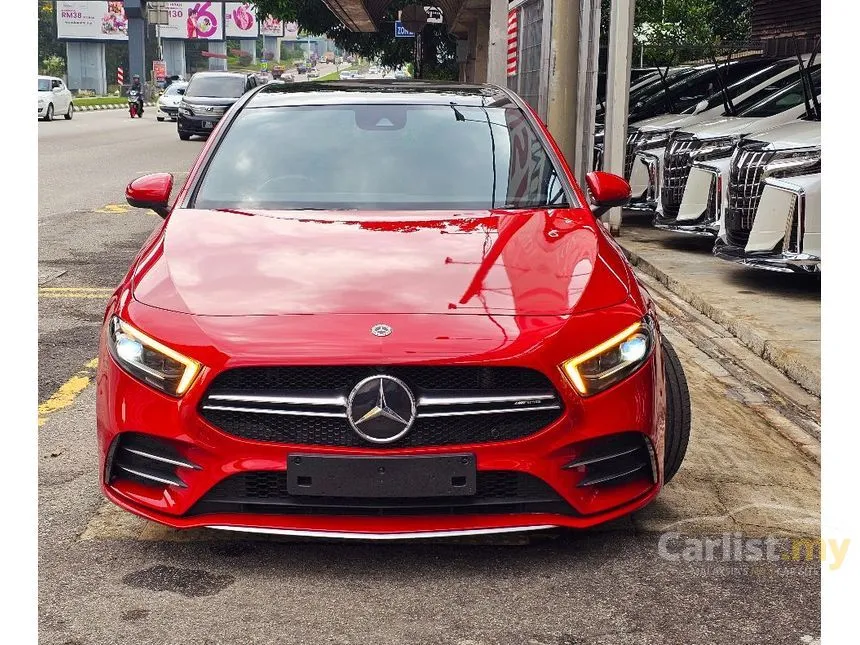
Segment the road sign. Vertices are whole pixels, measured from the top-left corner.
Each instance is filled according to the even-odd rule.
[[[405,29],[400,21],[395,21],[395,37],[400,38],[411,38],[415,37],[415,34]]]
[[[443,13],[441,9],[437,7],[433,6],[423,6],[424,9],[427,15],[427,24],[443,24],[444,22]]]

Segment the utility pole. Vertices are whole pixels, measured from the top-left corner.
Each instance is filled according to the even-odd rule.
[[[546,124],[567,161],[572,164],[575,158],[576,148],[576,133],[581,125],[576,122],[577,91],[579,66],[578,44],[580,39],[580,2],[585,0],[552,0],[548,84],[548,96]]]

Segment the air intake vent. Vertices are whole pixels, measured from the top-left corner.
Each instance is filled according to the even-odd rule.
[[[199,466],[182,457],[174,447],[165,441],[152,436],[139,433],[123,433],[116,441],[108,467],[108,481],[124,480],[161,488],[168,486],[187,487],[179,474],[183,469],[200,470]]]
[[[582,479],[578,482],[577,487],[602,486],[613,486],[643,478],[656,479],[656,466],[652,456],[648,440],[642,433],[631,432],[611,436],[597,440],[587,447],[580,456],[563,467],[568,470],[577,470],[583,473]]]

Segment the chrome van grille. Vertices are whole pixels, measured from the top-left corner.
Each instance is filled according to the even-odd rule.
[[[367,442],[354,431],[347,418],[347,398],[353,387],[363,379],[376,374],[384,374],[400,379],[409,387],[416,401],[415,421],[405,437],[382,446],[395,448],[483,443],[514,440],[536,433],[558,419],[564,410],[561,400],[549,380],[538,371],[515,367],[423,366],[365,367],[361,366],[252,367],[229,370],[217,376],[200,403],[199,412],[205,420],[226,433],[249,440],[300,445],[351,446],[368,446]]]
[[[763,180],[765,166],[775,157],[775,152],[760,149],[766,144],[752,142],[739,148],[731,160],[727,193],[728,203],[725,218],[726,235],[728,243],[734,246],[745,247],[752,229],[755,216],[764,188]]]
[[[632,168],[638,144],[642,138],[642,132],[637,129],[628,133],[626,144],[625,162],[624,171],[624,178],[629,179],[632,173]]]
[[[673,220],[677,218],[691,167],[692,167],[692,153],[702,145],[703,141],[699,139],[672,137],[666,151],[664,161],[664,168],[661,191],[661,201],[664,219]]]

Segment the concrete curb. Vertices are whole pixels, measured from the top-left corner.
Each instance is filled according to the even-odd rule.
[[[639,270],[655,279],[695,309],[726,329],[745,346],[758,356],[776,368],[793,381],[817,397],[821,397],[821,384],[818,375],[819,371],[811,368],[788,349],[766,338],[756,329],[732,314],[712,305],[695,292],[693,288],[677,280],[652,264],[638,254],[625,247],[623,239],[619,237],[618,241],[631,264]]]
[[[74,111],[78,112],[89,111],[114,110],[117,109],[127,109],[127,103],[121,103],[106,105],[100,105],[80,106],[76,105],[73,100],[74,107]],[[157,103],[153,102],[145,102],[144,107],[155,107]]]

